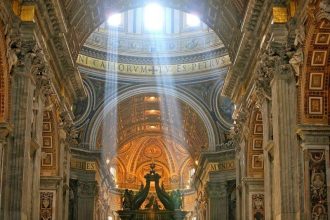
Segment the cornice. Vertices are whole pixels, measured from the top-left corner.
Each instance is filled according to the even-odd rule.
[[[196,188],[198,188],[200,183],[204,181],[209,174],[209,173],[205,172],[207,171],[207,167],[209,163],[217,163],[222,161],[231,160],[235,160],[235,151],[236,150],[232,149],[230,150],[226,150],[215,152],[202,152],[198,160],[198,166],[194,176],[194,181],[196,184]],[[224,171],[219,171],[222,172],[234,172],[231,170],[226,170]]]
[[[178,56],[150,57],[130,56],[126,56],[118,54],[112,54],[97,50],[85,46],[81,48],[80,54],[98,59],[105,60],[114,61],[119,63],[136,64],[181,64],[186,63],[199,62],[211,59],[228,55],[228,53],[225,47],[220,48],[210,51],[183,56]]]
[[[58,188],[58,187],[63,180],[63,178],[59,176],[41,176],[40,179],[40,190],[51,190],[49,189],[57,190]]]
[[[224,77],[228,70],[229,66],[225,66],[219,69],[197,72],[192,74],[187,74],[167,75],[169,76],[163,75],[161,77],[162,81],[166,81],[169,80],[175,84],[188,85],[215,80],[220,80]],[[160,77],[155,76],[131,74],[118,74],[116,80],[118,83],[129,84],[135,84],[133,85],[142,84],[158,84],[160,83],[156,80]],[[79,66],[79,70],[83,76],[88,78],[98,80],[103,82],[107,81],[111,82],[111,78],[107,75],[112,73],[105,73],[104,71],[88,68],[90,67]]]
[[[250,0],[244,21],[242,26],[242,30],[244,34],[241,40],[239,48],[236,56],[233,62],[232,68],[229,71],[225,80],[224,86],[221,94],[230,98],[235,99],[242,86],[246,79],[250,78],[246,76],[251,72],[249,72],[251,64],[255,63],[259,49],[258,47],[262,40],[263,34],[265,30],[270,22],[271,17],[270,8],[272,1],[268,0]]]
[[[321,147],[328,148],[330,143],[330,126],[328,125],[298,125],[296,133],[298,134],[302,141],[301,145],[304,149],[308,149],[317,147]]]
[[[74,61],[70,51],[68,42],[65,36],[66,28],[62,12],[59,6],[57,1],[45,0],[47,1],[39,1],[31,4],[36,4],[36,11],[35,22],[40,30],[42,34],[44,39],[47,39],[47,41],[43,40],[47,46],[47,49],[50,56],[50,60],[53,60],[55,65],[52,66],[58,66],[58,70],[54,68],[56,74],[57,84],[62,84],[54,86],[58,89],[60,89],[62,85],[66,85],[65,90],[67,91],[66,95],[68,99],[71,104],[77,100],[86,96],[83,86],[82,80],[80,75],[75,65],[75,61]]]

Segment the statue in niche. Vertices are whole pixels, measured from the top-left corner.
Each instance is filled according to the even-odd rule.
[[[294,45],[296,46],[300,46],[304,45],[305,38],[306,36],[305,32],[305,28],[304,25],[298,25],[300,26],[296,29],[295,30],[296,37],[294,41]]]
[[[294,45],[297,49],[289,55],[290,59],[289,62],[291,65],[295,73],[295,75],[298,79],[299,78],[300,72],[300,68],[303,63],[304,59],[303,47],[306,35],[305,32],[305,27],[302,25],[300,25],[295,31],[296,36],[294,41]],[[297,84],[299,83],[297,79]]]
[[[325,212],[325,207],[322,205],[317,205],[313,207],[312,214],[312,220],[325,220],[327,219],[326,210]]]
[[[289,59],[289,63],[290,63],[292,67],[295,72],[296,77],[298,77],[300,74],[300,67],[303,62],[304,58],[302,49],[300,46],[292,56],[290,60]]]
[[[37,123],[39,104],[37,101],[38,99],[36,94],[36,90],[34,90],[33,102],[32,106],[31,117],[31,138],[36,138],[37,132]]]

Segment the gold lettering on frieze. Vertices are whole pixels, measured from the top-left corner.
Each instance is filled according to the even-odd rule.
[[[235,169],[235,161],[233,160],[229,160],[231,161],[224,161],[217,163],[211,163],[207,166],[209,166],[208,169],[209,172],[216,171],[222,171],[231,170]]]
[[[96,162],[90,161],[86,161],[78,159],[72,158],[70,162],[70,165],[72,169],[86,170],[89,171],[96,171]]]
[[[286,23],[288,20],[288,9],[285,7],[273,7],[273,22],[276,23]]]
[[[110,71],[126,74],[132,74],[155,75],[159,75],[164,74],[168,75],[175,74],[180,74],[196,72],[205,71],[209,70],[216,69],[230,65],[230,60],[228,55],[204,61],[193,63],[178,64],[158,65],[149,65],[133,64],[119,63],[98,59],[79,54],[78,56],[77,63],[83,66],[86,66],[91,68],[100,70],[105,71]]]
[[[91,171],[96,171],[96,163],[94,162],[86,162],[86,170]]]
[[[20,17],[22,21],[30,21],[34,22],[35,14],[35,6],[33,5],[25,5],[21,7],[21,12]]]
[[[70,161],[70,167],[74,169],[79,169],[84,170],[85,168],[85,163],[84,161],[72,158]]]

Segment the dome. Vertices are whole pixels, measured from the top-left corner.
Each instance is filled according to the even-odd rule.
[[[224,45],[217,35],[205,24],[199,20],[197,16],[173,9],[164,7],[153,9],[149,12],[147,7],[130,10],[119,14],[113,15],[90,35],[86,41],[78,57],[78,63],[81,68],[91,68],[102,74],[115,72],[119,75],[139,75],[143,76],[162,75],[182,75],[214,71],[227,66],[231,63]],[[147,13],[159,13],[159,21],[152,21],[148,18]],[[153,29],[148,26],[158,26]]]
[[[142,8],[138,8],[126,11],[119,14],[113,14],[89,36],[81,50],[77,60],[88,94],[85,105],[76,111],[76,125],[82,129],[81,136],[89,150],[102,152],[102,156],[108,159],[107,168],[116,170],[113,175],[116,188],[122,189],[126,188],[139,189],[144,176],[148,171],[151,160],[155,163],[159,172],[162,176],[165,187],[172,190],[178,188],[192,192],[190,170],[195,167],[196,161],[203,151],[214,151],[217,145],[224,137],[224,131],[231,127],[232,103],[223,97],[220,93],[224,78],[228,70],[230,62],[226,47],[216,33],[204,23],[195,15],[174,9],[148,4]]]

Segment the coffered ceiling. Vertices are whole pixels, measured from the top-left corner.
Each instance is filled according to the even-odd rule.
[[[208,147],[208,137],[205,125],[194,109],[187,104],[172,96],[168,95],[161,95],[149,93],[149,94],[138,95],[125,100],[119,104],[117,109],[108,113],[103,120],[103,124],[100,128],[98,136],[98,143],[100,148],[104,143],[104,134],[111,139],[116,139],[117,141],[116,146],[109,146],[111,149],[118,148],[135,139],[142,137],[152,137],[156,136],[162,139],[170,138],[181,144],[193,157],[200,151],[202,146],[206,148]],[[118,129],[115,132],[113,129],[108,131],[103,128],[110,127],[108,124],[114,125],[114,119]]]

